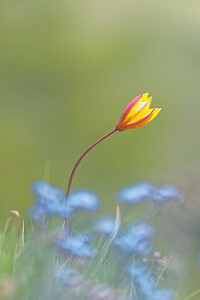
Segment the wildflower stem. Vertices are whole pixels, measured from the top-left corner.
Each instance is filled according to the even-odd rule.
[[[79,158],[74,166],[69,179],[66,195],[66,198],[68,198],[68,194],[69,195],[72,182],[74,175],[75,172],[79,164],[86,154],[94,147],[102,141],[112,134],[118,130],[116,128],[92,144],[89,148],[85,150],[81,156]]]

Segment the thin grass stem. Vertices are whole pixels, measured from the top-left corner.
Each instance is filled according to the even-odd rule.
[[[198,290],[194,292],[182,300],[187,300],[191,299],[195,296],[199,294],[200,294],[200,289],[198,289]]]

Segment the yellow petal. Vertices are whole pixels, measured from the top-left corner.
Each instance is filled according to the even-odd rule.
[[[138,120],[139,119],[150,113],[153,110],[148,108],[150,107],[152,100],[152,96],[148,98],[148,94],[150,93],[145,93],[142,97],[142,99],[146,99],[146,101],[144,102],[141,101],[141,98],[140,100],[132,109],[130,113],[132,114],[132,116],[128,121],[128,123],[131,123]]]
[[[135,124],[135,127],[134,124],[132,128],[137,128],[143,126],[148,123],[155,118],[161,109],[162,108],[155,108],[155,109],[151,109],[151,111],[154,110],[153,111],[152,115],[144,120],[145,121],[138,122],[138,124]]]
[[[129,113],[129,115],[132,119],[133,118],[139,113],[140,113],[140,111],[144,110],[147,105],[148,107],[148,101],[144,101],[144,102],[139,101],[131,110]]]
[[[131,119],[135,117],[134,116],[144,108],[148,103],[148,101],[143,102],[139,101],[136,105],[135,104],[127,115],[123,122],[122,121],[121,126],[123,126],[125,124],[129,123]]]
[[[138,111],[134,113],[132,117],[128,122],[129,123],[135,122],[149,114],[153,109],[149,109],[149,100],[145,102],[144,101],[143,105],[141,105],[140,109],[136,110]],[[141,102],[140,104],[142,104]]]
[[[148,100],[148,98],[149,92],[145,93],[144,93],[139,101],[140,102],[144,102]]]
[[[150,108],[150,106],[152,101],[152,96],[148,98],[149,104],[148,104]]]
[[[158,114],[160,112],[161,108],[155,108],[153,113],[149,121],[147,122],[149,122],[155,118]]]

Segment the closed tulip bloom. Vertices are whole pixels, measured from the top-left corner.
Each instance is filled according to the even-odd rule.
[[[123,131],[128,129],[132,129],[140,127],[146,124],[155,118],[161,109],[162,108],[156,108],[150,109],[150,105],[152,100],[152,97],[148,97],[149,93],[145,93],[140,95],[136,97],[131,101],[129,102],[124,111],[119,121],[116,126],[117,131]]]

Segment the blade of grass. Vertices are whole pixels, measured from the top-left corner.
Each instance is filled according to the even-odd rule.
[[[103,246],[101,250],[101,252],[105,252],[103,253],[107,252],[105,251],[108,247],[109,248],[110,245],[116,236],[118,232],[121,222],[121,217],[120,212],[119,205],[117,202],[116,211],[116,220],[115,227],[111,236],[110,239],[109,238]]]
[[[121,222],[121,217],[120,212],[119,205],[117,202],[116,209],[116,218],[115,227],[113,231],[113,232],[110,237],[105,243],[102,247],[102,248],[99,252],[99,256],[100,258],[98,263],[97,264],[94,272],[93,274],[94,278],[96,275],[100,270],[104,264],[104,260],[109,250],[109,248],[112,242],[116,236],[118,232]]]
[[[194,292],[182,300],[187,300],[191,299],[198,294],[200,294],[200,289],[198,289],[198,290]]]
[[[155,284],[154,289],[156,289],[161,279],[163,274],[169,265],[174,255],[174,253],[171,253],[173,254],[169,257],[168,261],[161,271]]]
[[[5,242],[5,238],[7,231],[9,225],[11,221],[11,217],[9,217],[6,221],[3,232],[1,236],[0,245],[1,252],[3,252]]]
[[[25,228],[24,219],[22,222],[21,238],[20,243],[20,247],[22,251],[24,248],[24,236]]]

